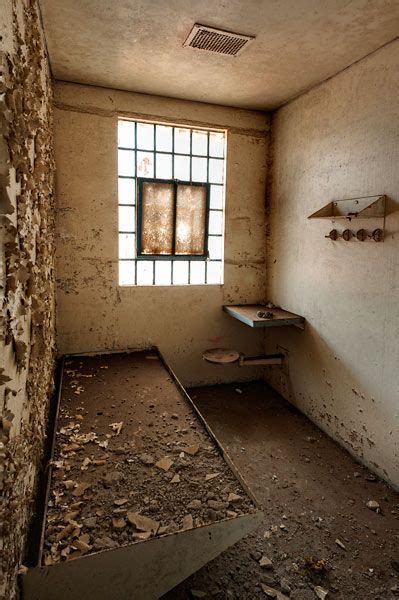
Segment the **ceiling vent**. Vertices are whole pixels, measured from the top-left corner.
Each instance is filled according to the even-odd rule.
[[[217,29],[199,24],[195,24],[183,45],[203,50],[232,56],[236,56],[242,52],[255,37]]]

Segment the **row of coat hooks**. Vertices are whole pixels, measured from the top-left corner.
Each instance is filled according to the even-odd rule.
[[[339,200],[333,200],[329,202],[320,209],[308,217],[310,219],[324,219],[331,220],[333,223],[346,221],[353,225],[356,221],[360,225],[359,221],[370,220],[378,220],[380,223],[374,223],[374,227],[370,232],[362,228],[355,230],[345,229],[341,232],[334,228],[324,237],[334,241],[341,239],[347,242],[353,240],[363,242],[369,239],[379,242],[384,240],[386,209],[386,197],[383,193],[378,195],[350,198],[346,198]],[[375,228],[376,224],[380,227]]]
[[[375,242],[379,242],[383,240],[383,236],[384,234],[383,229],[379,228],[375,229],[369,233],[364,229],[362,228],[354,231],[347,229],[340,233],[337,229],[332,229],[325,237],[335,241],[339,239],[343,239],[345,241],[350,241],[356,239],[362,242],[372,238]]]

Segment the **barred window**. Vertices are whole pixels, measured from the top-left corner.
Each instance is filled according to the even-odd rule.
[[[225,132],[126,120],[118,120],[118,193],[119,215],[119,285],[152,285],[223,284],[224,193],[225,173]]]

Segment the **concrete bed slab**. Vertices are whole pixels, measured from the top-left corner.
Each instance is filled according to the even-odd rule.
[[[156,351],[69,357],[64,364],[46,515],[39,565],[23,578],[25,597],[30,599],[71,598],[82,592],[86,598],[107,598],[116,592],[118,598],[156,598],[238,540],[260,522],[261,514],[249,489],[240,482],[240,475],[227,464],[228,459],[175,378]]]

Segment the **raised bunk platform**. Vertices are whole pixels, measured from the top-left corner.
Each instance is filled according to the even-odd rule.
[[[52,459],[50,464],[45,512],[37,564],[22,577],[21,585],[24,600],[72,600],[80,597],[90,600],[128,599],[149,600],[158,598],[260,524],[263,515],[258,509],[254,497],[183,388],[156,349],[140,352],[68,357],[63,364]]]

